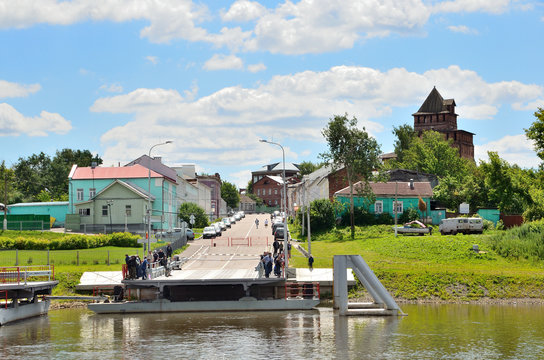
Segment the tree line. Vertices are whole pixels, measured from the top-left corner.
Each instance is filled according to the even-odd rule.
[[[86,167],[91,166],[93,162],[97,165],[102,164],[102,160],[98,155],[94,155],[88,150],[63,149],[56,152],[55,156],[51,157],[45,153],[33,154],[26,158],[20,157],[16,163],[11,166],[11,168],[7,167],[4,160],[0,166],[0,177],[2,193],[0,198],[8,204],[24,202],[47,201],[68,201],[68,176],[73,164],[76,164],[81,167]]]

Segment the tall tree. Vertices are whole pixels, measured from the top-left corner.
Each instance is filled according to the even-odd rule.
[[[20,157],[18,161],[14,166],[15,180],[16,188],[22,193],[25,201],[32,201],[36,200],[39,193],[47,187],[51,186],[49,182],[51,163],[51,159],[45,153],[41,152],[40,154],[34,154],[26,159]]]
[[[235,185],[226,181],[223,181],[221,185],[221,195],[222,199],[226,202],[228,207],[232,208],[232,209],[237,207],[239,203],[240,200],[240,196],[238,191]]]
[[[524,129],[526,134],[526,137],[534,141],[534,148],[536,152],[538,157],[544,162],[544,108],[538,108],[538,111],[535,112],[534,115],[536,119],[528,129]],[[541,168],[543,167],[544,163],[541,163]]]
[[[380,167],[379,154],[380,156],[380,147],[376,140],[367,133],[364,127],[361,129],[357,127],[357,118],[348,119],[348,113],[342,116],[336,115],[330,120],[327,126],[322,132],[328,144],[328,151],[320,155],[326,162],[330,163],[334,169],[338,169],[345,168],[350,191],[350,205],[351,237],[354,238],[355,231],[354,224],[354,185],[357,181],[361,181],[361,186],[357,188],[357,193],[366,197],[373,197],[369,182],[372,177],[372,172]]]
[[[450,175],[457,178],[465,176],[467,172],[468,160],[460,157],[457,149],[451,146],[452,142],[451,139],[448,141],[444,140],[443,135],[435,131],[425,131],[421,138],[415,138],[412,142],[409,148],[404,151],[403,160],[399,165],[404,168],[432,174],[442,177]]]
[[[322,167],[323,164],[315,163],[314,163],[310,161],[304,161],[299,164],[300,173],[302,177],[303,176],[311,173]]]
[[[404,157],[405,151],[407,151],[417,137],[413,127],[407,124],[405,124],[398,127],[393,127],[393,133],[396,137],[394,145],[394,151],[397,156],[396,161],[401,163],[404,161]]]
[[[191,215],[194,215],[195,219],[194,227],[201,228],[206,227],[209,223],[208,218],[206,214],[204,209],[199,206],[195,203],[189,202],[181,204],[179,212],[179,218],[183,221],[190,225],[190,219]]]

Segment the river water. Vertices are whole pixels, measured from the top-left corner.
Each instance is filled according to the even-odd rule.
[[[26,359],[39,357],[49,359],[276,359],[283,357],[289,359],[533,359],[544,359],[544,305],[403,305],[402,309],[409,316],[397,317],[339,317],[331,308],[322,308],[318,311],[290,312],[190,313],[105,315],[96,315],[84,309],[52,310],[48,316],[26,320],[0,327],[0,355],[6,359]]]

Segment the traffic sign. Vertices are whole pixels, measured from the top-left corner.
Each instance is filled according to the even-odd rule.
[[[194,225],[195,221],[195,217],[192,213],[190,216],[190,224]]]

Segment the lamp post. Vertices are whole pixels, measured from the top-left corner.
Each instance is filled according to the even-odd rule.
[[[147,244],[147,249],[148,253],[150,250],[150,246],[151,226],[151,216],[152,212],[151,207],[151,190],[150,192],[151,186],[150,176],[151,174],[151,170],[150,168],[151,164],[149,164],[148,169],[148,200],[147,217],[148,223]],[[149,150],[148,157],[151,158],[151,150],[157,146],[173,143],[170,140],[165,142],[156,144],[152,146]]]
[[[285,263],[284,270],[285,278],[287,278],[288,260],[288,256],[289,254],[288,249],[287,232],[288,232],[286,219],[287,215],[286,194],[286,190],[285,167],[285,152],[283,146],[279,143],[268,141],[264,139],[260,139],[259,142],[267,143],[279,146],[281,148],[283,157],[283,172],[282,170],[283,186],[282,203],[284,214],[283,220],[284,230],[284,253]]]

